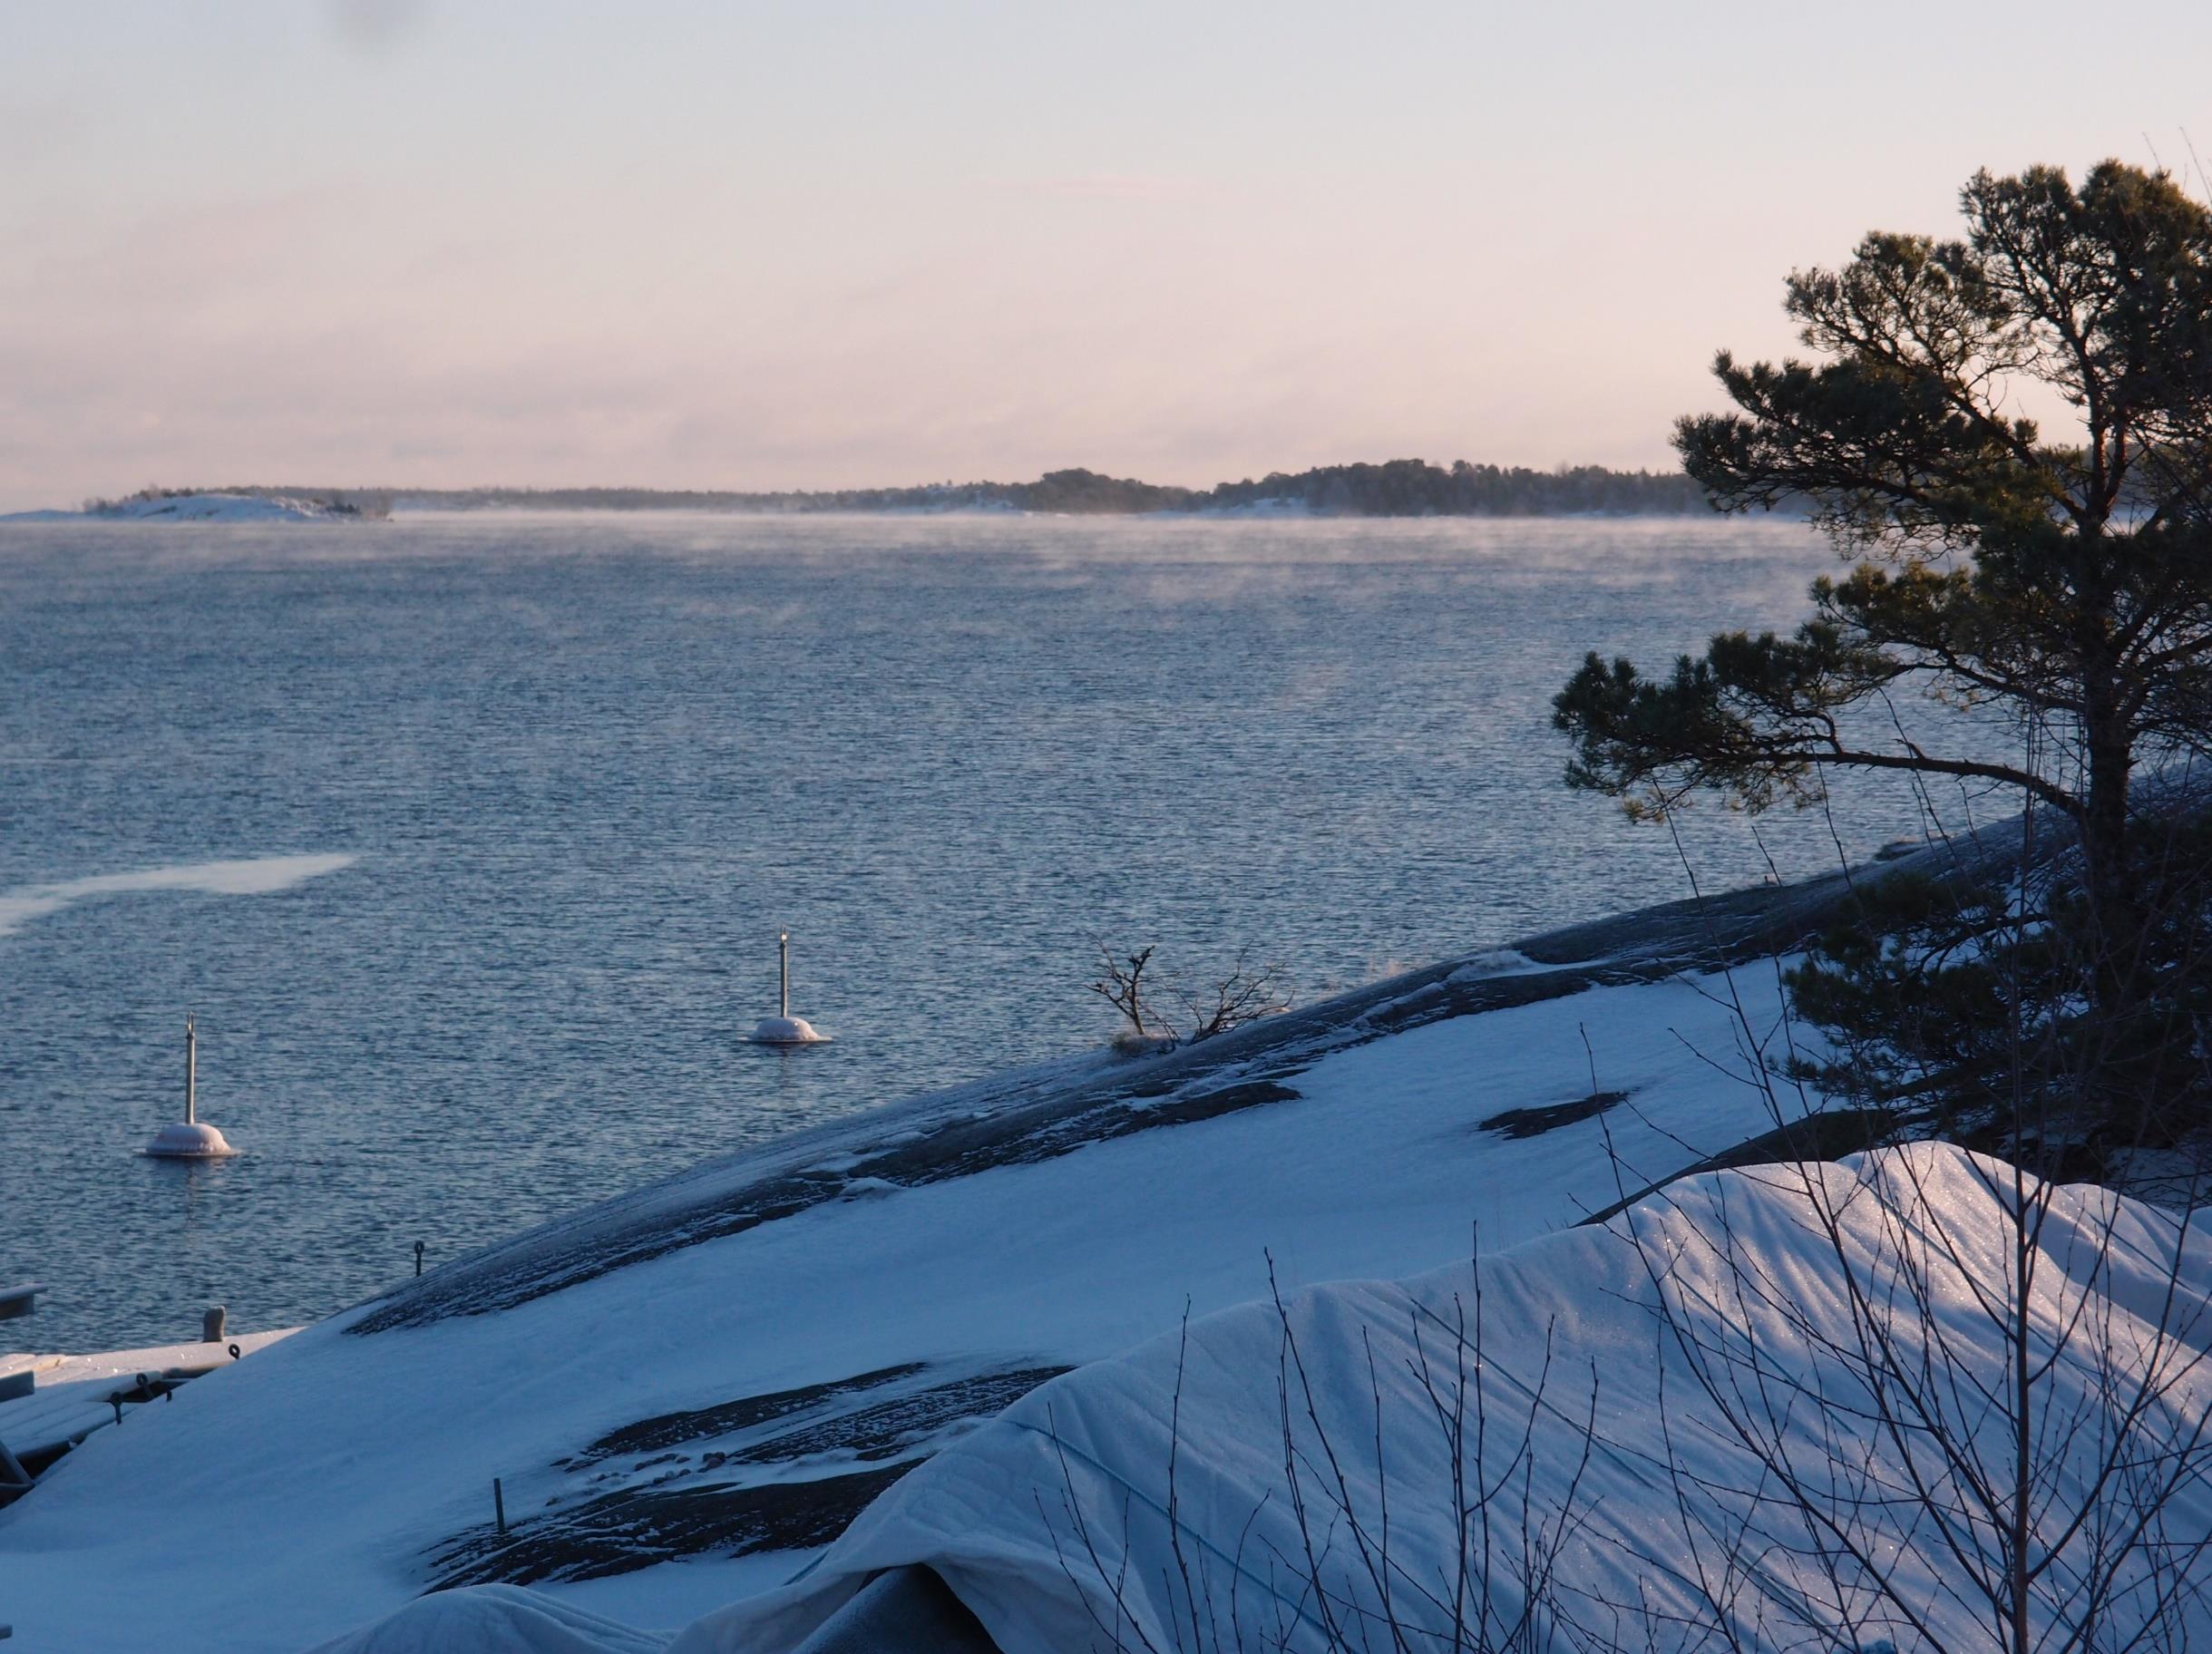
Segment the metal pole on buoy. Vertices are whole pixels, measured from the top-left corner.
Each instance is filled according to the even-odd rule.
[[[169,1159],[220,1159],[235,1153],[219,1129],[197,1121],[197,1048],[196,1017],[188,1011],[186,1032],[186,1105],[183,1122],[162,1126],[143,1152],[148,1156]]]
[[[779,1007],[777,1015],[760,1018],[748,1039],[755,1045],[792,1046],[827,1043],[829,1036],[818,1031],[804,1019],[791,1016],[789,930],[779,929]]]

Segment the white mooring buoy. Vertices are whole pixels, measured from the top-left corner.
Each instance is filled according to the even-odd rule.
[[[184,1159],[212,1159],[229,1157],[237,1153],[218,1128],[197,1121],[196,1104],[197,1039],[194,1018],[188,1013],[186,1034],[187,1079],[185,1120],[162,1126],[143,1152],[149,1156]]]
[[[826,1043],[829,1036],[820,1033],[805,1019],[791,1017],[789,982],[789,939],[787,931],[779,931],[779,965],[780,976],[779,1015],[762,1018],[755,1026],[750,1036],[751,1043],[785,1046]]]

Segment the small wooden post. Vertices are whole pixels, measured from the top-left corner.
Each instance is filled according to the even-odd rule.
[[[779,1016],[789,1018],[789,947],[787,931],[779,931],[780,988],[779,1000]]]
[[[502,1537],[507,1533],[507,1528],[503,1504],[503,1494],[500,1478],[494,1477],[493,1484],[495,1508],[495,1517],[498,1533]]]
[[[186,1045],[187,1048],[187,1104],[185,1120],[186,1124],[196,1124],[196,1029],[194,1016],[188,1011]]]
[[[424,1260],[426,1244],[418,1239],[414,1244],[414,1249],[415,1268],[414,1272],[417,1279],[424,1273]]]

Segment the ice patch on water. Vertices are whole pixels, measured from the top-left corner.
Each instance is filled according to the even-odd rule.
[[[170,890],[227,895],[252,895],[278,891],[351,865],[358,857],[342,854],[279,856],[183,864],[130,872],[93,876],[67,881],[20,886],[0,893],[0,936],[10,934],[27,922],[47,916],[76,901],[107,895]]]

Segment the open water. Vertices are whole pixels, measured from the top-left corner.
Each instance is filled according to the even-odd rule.
[[[1102,1042],[1113,1015],[1085,990],[1096,942],[1157,943],[1168,971],[1198,978],[1246,947],[1285,966],[1303,998],[1547,927],[1689,893],[1671,837],[1565,786],[1548,700],[1591,646],[1658,664],[1720,627],[1793,624],[1831,553],[1800,524],[1775,521],[1252,521],[481,515],[358,525],[0,525],[0,1275],[47,1284],[38,1318],[5,1329],[10,1347],[93,1349],[194,1337],[206,1303],[251,1329],[325,1315],[412,1271],[418,1240],[434,1262],[700,1158],[817,1120]],[[1835,865],[1822,816],[1767,816],[1759,832],[1711,808],[1688,832],[1689,856],[1710,888]],[[219,1165],[160,1163],[135,1152],[180,1105],[185,1011],[199,1017],[202,1109],[244,1153]],[[794,1005],[836,1043],[786,1054],[740,1040],[774,1002],[775,931],[794,935]],[[1919,830],[1908,793],[1856,787],[1839,800],[1838,830],[1852,854]]]

